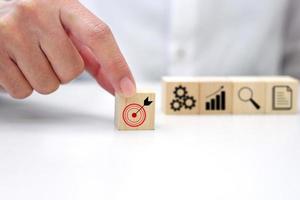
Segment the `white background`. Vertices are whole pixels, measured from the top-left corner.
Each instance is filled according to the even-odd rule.
[[[251,200],[255,199],[288,200],[298,200],[300,196],[300,115],[282,116],[186,116],[179,117],[163,115],[160,110],[160,87],[156,85],[159,97],[157,101],[157,126],[155,131],[135,132],[116,132],[113,125],[114,99],[99,89],[95,84],[90,83],[82,84],[76,83],[64,87],[56,93],[46,97],[35,95],[26,101],[18,102],[5,97],[0,97],[0,200],[120,200],[189,199]]]

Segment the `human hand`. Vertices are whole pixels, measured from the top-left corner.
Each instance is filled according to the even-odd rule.
[[[82,73],[84,69],[90,72],[100,85],[112,94],[119,93],[125,96],[132,96],[136,92],[134,79],[109,27],[102,21],[94,15],[76,0],[12,0],[10,1],[0,1],[0,84],[13,98],[22,99],[28,97],[34,90],[42,94],[48,94],[53,92],[58,89],[59,85],[68,83]]]

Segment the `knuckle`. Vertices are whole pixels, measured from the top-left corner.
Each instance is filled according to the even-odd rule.
[[[2,29],[6,28],[7,25],[3,19],[0,19],[0,30],[4,30]]]
[[[16,99],[24,99],[28,97],[32,94],[33,90],[29,83],[24,79],[19,76],[19,74],[11,73],[11,71],[9,68],[12,66],[2,65],[0,63],[0,81],[1,85],[5,86],[6,90],[10,95],[12,97]]]
[[[106,38],[112,34],[111,28],[106,24],[101,22],[98,22],[98,23],[90,25],[89,28],[89,37],[92,42],[98,40],[102,40]]]
[[[33,94],[33,89],[28,87],[29,88],[16,88],[12,89],[9,93],[13,98],[18,99],[24,99],[30,96],[31,96],[32,92]]]
[[[10,20],[0,20],[0,44],[2,48],[6,48],[12,50],[10,49],[18,48],[18,49],[23,47],[27,44],[26,39],[26,37],[24,33],[16,23]]]
[[[66,84],[72,81],[75,77],[74,77],[70,75],[63,75],[60,77],[60,81],[62,84]]]
[[[37,1],[31,0],[18,0],[20,1],[15,1],[13,4],[12,12],[6,15],[2,16],[1,15],[0,24],[0,30],[1,36],[5,36],[11,39],[12,39],[17,35],[22,35],[19,33],[24,33],[27,31],[24,31],[24,27],[29,30],[30,26],[27,26],[29,23],[32,24],[39,20],[40,16],[38,16],[39,6],[38,8]]]
[[[57,90],[60,84],[59,80],[52,69],[49,63],[45,63],[44,60],[37,60],[36,63],[32,63],[32,69],[34,69],[31,73],[30,78],[30,82],[36,92],[46,95],[52,93]]]
[[[0,29],[1,39],[2,41],[6,41],[6,39],[11,38],[12,38],[12,35],[17,35],[18,31],[17,32],[17,28],[12,21],[7,18],[1,18],[0,21]]]
[[[81,74],[82,74],[84,70],[84,65],[82,60],[82,63],[78,63],[77,65],[72,66],[72,67],[69,71],[68,69],[68,73],[63,74],[60,78],[62,84],[66,84],[70,82]]]
[[[20,16],[26,16],[34,14],[36,11],[35,7],[36,9],[35,1],[31,0],[20,0],[15,3],[15,8],[17,12],[18,13],[22,15]]]
[[[56,91],[57,91],[60,85],[58,81],[48,81],[48,83],[40,84],[38,86],[34,87],[35,91],[36,91],[40,94],[44,95],[48,95],[55,92]]]
[[[2,77],[6,75],[6,70],[4,66],[4,64],[3,66],[0,62],[0,80],[4,79]]]
[[[77,76],[81,74],[82,72],[83,74],[84,68],[84,61],[80,58],[82,57],[80,57],[74,66],[74,72],[75,76]]]

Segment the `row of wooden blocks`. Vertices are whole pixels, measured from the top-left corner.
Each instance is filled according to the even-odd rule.
[[[175,115],[214,114],[291,114],[297,112],[298,90],[299,81],[291,77],[205,77],[178,78],[174,77],[165,77],[163,80],[163,90],[162,94],[163,100],[163,109],[166,114]],[[155,126],[155,92],[151,91],[138,91],[136,95],[130,98],[126,98],[116,95],[115,112],[115,123],[118,130],[153,130]]]
[[[166,114],[172,115],[185,114],[183,115],[202,114],[291,114],[297,112],[297,107],[298,87],[299,83],[297,79],[285,76],[278,77],[191,77],[187,78],[166,77],[163,78],[163,109]]]

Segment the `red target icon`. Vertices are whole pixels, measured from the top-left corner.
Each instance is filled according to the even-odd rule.
[[[139,104],[135,103],[134,103],[127,105],[123,111],[122,117],[124,122],[130,127],[135,128],[139,127],[144,124],[145,120],[146,122],[147,114],[145,108],[145,106],[147,106],[151,105],[152,101],[149,101],[149,97],[144,100],[144,104],[143,106]]]

